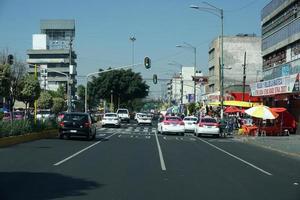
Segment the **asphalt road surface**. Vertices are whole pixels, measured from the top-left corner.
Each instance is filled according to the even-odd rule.
[[[203,199],[228,200],[300,200],[300,160],[255,146],[242,143],[234,138],[198,138],[189,133],[184,136],[168,135],[156,135],[156,126],[139,126],[132,123],[125,124],[120,128],[98,128],[97,133],[97,139],[93,141],[76,138],[69,140],[45,139],[0,149],[0,200],[28,200],[71,199],[93,200],[97,199],[110,200],[158,200],[162,199],[183,200]]]

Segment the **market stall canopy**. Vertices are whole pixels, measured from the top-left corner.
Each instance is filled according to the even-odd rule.
[[[223,104],[225,106],[231,106],[244,107],[248,108],[252,107],[256,105],[258,105],[258,103],[254,103],[243,101],[224,101]],[[210,105],[220,106],[221,103],[218,100],[217,102],[212,102],[208,104]]]
[[[283,112],[287,110],[286,108],[279,107],[277,108],[270,108],[270,110],[274,112],[279,113]]]
[[[234,106],[230,106],[228,107],[223,111],[226,113],[234,113],[241,112],[243,111],[238,108]]]
[[[278,117],[279,116],[276,112],[272,111],[269,107],[261,105],[257,106],[255,106],[246,110],[245,109],[245,113],[253,117],[264,119],[274,119]]]

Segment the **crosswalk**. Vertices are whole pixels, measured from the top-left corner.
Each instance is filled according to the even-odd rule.
[[[109,134],[116,134],[116,137],[120,139],[141,139],[148,140],[152,138],[154,138],[154,134],[158,131],[156,126],[139,126],[136,124],[124,124],[121,128],[107,127],[102,127],[97,129],[98,136],[100,137],[104,137]],[[191,134],[186,134],[186,136],[163,135],[159,134],[158,136],[163,140],[168,141],[186,141],[193,142],[197,140],[191,136],[193,135]]]

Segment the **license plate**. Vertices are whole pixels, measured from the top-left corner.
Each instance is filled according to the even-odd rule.
[[[177,126],[177,124],[172,124],[173,126]]]
[[[73,133],[77,133],[77,130],[72,130],[69,132]]]
[[[192,125],[192,123],[188,123],[188,125]]]

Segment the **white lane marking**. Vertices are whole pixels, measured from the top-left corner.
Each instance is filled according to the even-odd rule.
[[[152,133],[156,133],[156,129],[154,128],[152,128]]]
[[[101,141],[102,143],[101,139],[100,141],[96,142],[89,146],[88,146],[85,148],[81,150],[66,158],[52,165],[57,166],[69,160],[83,152],[100,143]],[[105,138],[106,139],[107,139],[115,135],[116,134],[118,133],[115,133]]]
[[[105,136],[107,134],[103,133],[101,133],[97,135],[99,136],[102,137],[100,136]]]
[[[161,167],[162,170],[165,171],[166,171],[166,168],[165,163],[163,157],[163,156],[159,142],[157,135],[157,133],[155,133],[155,136],[158,150],[159,156]]]
[[[149,131],[147,129],[143,129],[143,132],[146,133]]]
[[[222,152],[242,162],[254,168],[263,173],[267,175],[272,176],[272,174],[256,166],[255,165],[248,162],[228,152],[208,142],[200,138],[196,138],[199,140],[209,145]]]
[[[152,137],[150,136],[145,136],[146,139],[150,139]]]

